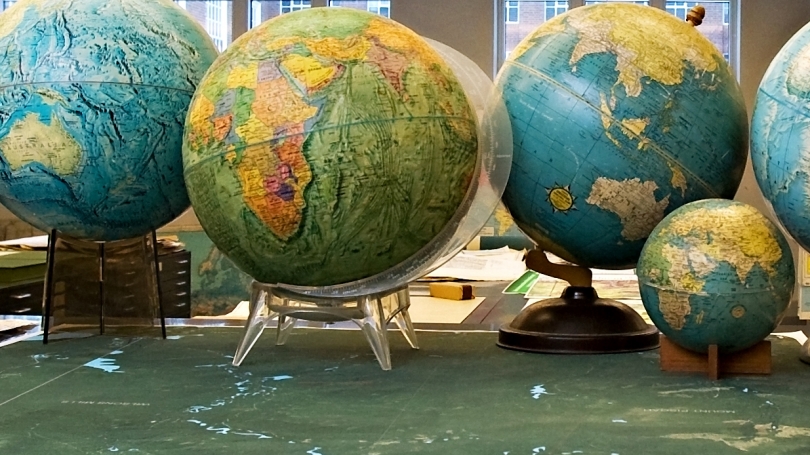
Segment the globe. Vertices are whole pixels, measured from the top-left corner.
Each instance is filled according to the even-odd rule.
[[[631,4],[605,4],[575,8],[537,27],[511,53],[495,80],[509,111],[514,137],[514,158],[504,200],[519,227],[543,249],[579,266],[609,269],[633,268],[649,233],[669,213],[683,204],[700,199],[733,197],[739,185],[747,157],[748,124],[744,101],[733,73],[717,49],[691,25],[655,8]]]
[[[795,277],[793,258],[787,240],[776,226],[752,206],[740,202],[718,199],[708,199],[687,204],[670,213],[651,233],[640,255],[637,271],[642,301],[651,319],[661,332],[678,345],[697,352],[706,353],[710,344],[717,344],[719,353],[729,353],[745,349],[759,342],[775,329],[788,305],[794,289]]]
[[[314,8],[276,17],[247,32],[216,60],[195,93],[187,118],[183,154],[185,178],[193,208],[208,236],[237,266],[261,283],[303,286],[331,286],[375,276],[418,254],[444,229],[477,184],[479,161],[476,115],[452,70],[423,39],[397,22],[363,11],[341,8]]]
[[[207,33],[184,11],[168,0],[83,0],[79,2],[63,0],[21,0],[0,15],[0,75],[2,122],[0,126],[0,202],[17,216],[41,230],[57,230],[69,236],[91,241],[111,241],[141,236],[169,222],[188,208],[189,202],[182,176],[182,133],[186,112],[196,85],[218,53]]]
[[[810,249],[810,166],[807,162],[810,158],[810,114],[807,109],[810,105],[810,23],[795,34],[784,46],[772,61],[761,82],[756,96],[751,129],[751,154],[754,173],[760,188],[779,220],[794,239],[805,249]]]

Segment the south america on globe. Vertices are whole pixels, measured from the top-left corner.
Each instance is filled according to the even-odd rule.
[[[503,199],[519,227],[537,243],[539,248],[581,266],[610,269],[632,268],[650,231],[669,213],[687,202],[708,198],[732,198],[739,185],[747,158],[748,124],[745,106],[738,83],[721,53],[694,26],[656,8],[631,4],[609,3],[575,8],[542,24],[513,50],[498,75],[496,85],[503,94],[512,124],[514,144],[513,168]]]
[[[479,165],[476,116],[451,69],[423,39],[407,28],[382,16],[347,8],[315,8],[278,16],[257,26],[234,42],[214,63],[195,94],[187,119],[183,152],[185,177],[192,205],[208,237],[239,267],[259,282],[306,286],[326,286],[344,284],[379,274],[417,255],[451,220],[468,194]]]
[[[684,205],[667,216],[651,233],[640,255],[637,272],[642,301],[648,314],[660,331],[676,344],[696,352],[705,353],[712,344],[717,344],[719,353],[729,353],[745,349],[762,340],[777,327],[792,297],[795,281],[793,257],[786,238],[772,222],[753,207],[740,202],[718,199],[707,199]]]
[[[751,153],[753,169],[759,186],[764,196],[771,204],[778,219],[794,239],[806,250],[810,249],[810,24],[807,24],[790,39],[773,59],[760,84],[755,101],[751,130]]]
[[[20,0],[0,15],[0,189],[0,202],[21,219],[44,231],[55,229],[71,237],[95,241],[110,241],[142,236],[177,217],[190,206],[182,176],[182,133],[185,115],[196,85],[218,53],[210,38],[189,14],[168,0]]]

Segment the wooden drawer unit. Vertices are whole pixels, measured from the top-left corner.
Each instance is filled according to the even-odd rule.
[[[7,315],[41,315],[44,284],[43,279],[23,282],[13,283],[0,287],[0,314]]]

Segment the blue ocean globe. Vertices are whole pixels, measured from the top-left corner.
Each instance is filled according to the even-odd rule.
[[[688,202],[708,198],[732,198],[738,189],[747,157],[748,126],[746,110],[740,88],[727,62],[713,44],[692,26],[654,7],[617,3],[578,7],[539,26],[512,51],[495,81],[505,100],[512,124],[514,147],[512,170],[503,199],[519,227],[543,249],[580,266],[609,269],[633,268],[649,232],[670,212]]]
[[[184,183],[181,153],[184,119],[197,84],[218,53],[209,36],[189,14],[168,0],[21,0],[0,14],[0,202],[17,216],[44,232],[54,229],[66,235],[84,240],[111,241],[140,236],[169,222],[189,207],[189,201]]]
[[[781,223],[795,240],[805,249],[810,248],[810,23],[796,33],[784,46],[772,61],[760,84],[755,101],[751,132],[751,148],[752,164],[759,187]]]
[[[773,331],[780,322],[794,292],[795,272],[792,253],[785,237],[776,225],[753,207],[741,202],[717,199],[708,199],[687,204],[670,213],[651,233],[640,255],[637,271],[642,301],[649,316],[661,332],[678,345],[696,352],[706,353],[710,345],[717,345],[720,353],[736,352],[754,345]]]

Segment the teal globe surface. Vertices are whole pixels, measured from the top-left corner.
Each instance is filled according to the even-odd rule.
[[[101,242],[140,236],[174,219],[189,206],[183,175],[181,150],[185,116],[197,83],[218,54],[210,38],[191,16],[168,0],[21,0],[0,15],[0,202],[22,219],[43,231],[54,229],[73,237]]]
[[[651,319],[661,332],[678,345],[697,352],[707,352],[709,345],[716,344],[720,353],[739,351],[756,344],[775,329],[789,303],[794,289],[795,275],[792,253],[785,237],[771,221],[751,206],[740,202],[717,199],[708,199],[687,204],[669,214],[651,233],[641,253],[637,269],[640,291],[644,306]]]
[[[576,8],[541,25],[511,52],[495,82],[506,102],[512,125],[514,145],[513,166],[503,199],[519,227],[544,249],[581,266],[612,269],[632,268],[650,231],[669,213],[683,204],[700,199],[733,197],[739,185],[747,157],[748,123],[743,97],[733,73],[717,49],[692,26],[654,7],[615,3]]]
[[[810,249],[810,23],[795,34],[784,46],[772,61],[760,84],[755,101],[751,132],[751,149],[752,163],[757,181],[765,197],[770,203],[779,220],[795,240],[805,249]]]

